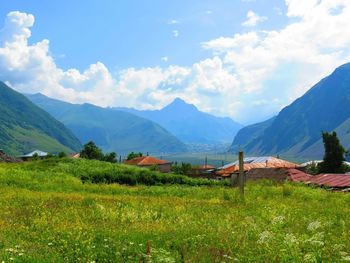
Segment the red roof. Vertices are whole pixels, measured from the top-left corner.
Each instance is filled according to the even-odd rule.
[[[250,170],[254,168],[296,168],[298,165],[294,163],[280,159],[273,157],[270,157],[266,158],[260,158],[265,161],[260,162],[244,163],[244,170],[245,172]],[[236,162],[234,164],[223,169],[218,171],[217,174],[221,175],[222,176],[229,176],[233,173],[235,173],[239,171],[239,166]]]
[[[350,175],[344,174],[322,174],[313,176],[302,172],[298,170],[294,169],[290,169],[289,172],[290,177],[292,181],[299,182],[303,182],[307,184],[313,184],[321,186],[327,186],[331,187],[340,188],[350,187]]]
[[[154,157],[149,156],[145,156],[143,157],[137,157],[133,159],[125,161],[125,164],[142,166],[159,165],[171,163],[171,162],[164,160],[158,159]]]

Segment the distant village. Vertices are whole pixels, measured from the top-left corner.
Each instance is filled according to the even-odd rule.
[[[260,156],[258,157],[245,157],[243,167],[245,181],[250,180],[273,180],[278,182],[289,181],[302,183],[326,188],[332,190],[350,192],[350,173],[336,174],[312,174],[308,173],[310,168],[322,162],[322,160],[312,160],[299,164],[271,156]],[[237,161],[218,167],[213,166],[208,164],[206,157],[202,165],[193,166],[189,164],[173,162],[147,155],[145,156],[141,153],[131,153],[125,161],[120,158],[114,162],[126,165],[137,166],[141,168],[146,168],[163,173],[175,173],[184,175],[195,178],[204,178],[214,180],[232,180],[234,184],[238,184],[239,162]],[[54,155],[40,150],[36,150],[16,157],[16,158],[10,156],[0,149],[0,162],[24,162],[48,158],[56,156],[71,158],[81,158],[81,153],[75,153],[67,155],[61,153]],[[344,164],[350,166],[350,163],[344,161]]]

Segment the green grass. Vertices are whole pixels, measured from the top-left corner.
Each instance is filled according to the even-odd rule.
[[[112,171],[109,164],[85,161],[52,161],[17,164],[0,164],[0,262],[120,262],[344,262],[350,259],[350,195],[288,183],[284,184],[276,184],[269,182],[249,183],[246,188],[245,202],[240,200],[237,190],[222,186],[156,185],[150,186],[142,185],[130,186],[114,184],[96,184],[81,180],[82,167],[96,169],[86,174],[93,174],[98,170],[105,169],[106,173]]]

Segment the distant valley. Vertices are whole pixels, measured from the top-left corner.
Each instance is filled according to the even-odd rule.
[[[130,108],[115,108],[116,110],[120,110],[132,113],[141,117],[154,121],[169,131],[185,143],[190,144],[194,146],[199,144],[206,145],[218,145],[231,142],[236,133],[244,126],[227,117],[217,117],[207,113],[199,111],[194,105],[186,103],[184,100],[177,98],[173,102],[162,109],[158,110],[145,110],[143,111]]]

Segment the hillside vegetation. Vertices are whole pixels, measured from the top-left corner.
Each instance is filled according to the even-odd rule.
[[[234,140],[231,149],[234,151],[239,148],[244,150],[248,154],[264,155],[269,154],[278,154],[294,158],[303,159],[313,158],[318,159],[322,158],[323,154],[323,146],[321,136],[322,131],[336,131],[339,136],[341,143],[348,149],[350,146],[350,62],[338,68],[329,76],[319,82],[301,97],[288,106],[283,109],[276,117],[264,122],[243,128],[237,135]]]
[[[49,98],[41,94],[27,95],[27,97],[37,105],[51,114],[56,118],[67,126],[80,140],[84,144],[92,140],[105,151],[121,154],[126,154],[132,151],[139,152],[148,152],[155,154],[186,152],[186,146],[178,139],[161,126],[151,121],[126,112],[114,110],[115,109],[104,108],[89,104],[73,104]]]
[[[95,162],[80,160],[62,160],[53,159],[49,161],[17,164],[0,164],[0,261],[25,262],[344,262],[350,259],[350,195],[331,192],[293,184],[284,184],[276,185],[270,182],[263,182],[247,185],[245,202],[240,201],[237,190],[222,186],[188,186],[184,185],[124,186],[116,184],[92,183],[88,180],[80,180],[100,171],[101,176],[109,175],[111,170],[124,169],[125,173],[128,167]]]
[[[49,115],[49,114],[32,103],[26,97],[10,88],[2,82],[0,82],[0,148],[11,154],[17,155],[28,151],[32,151],[38,148],[43,151],[56,152],[62,151],[67,152],[79,151],[81,147],[79,140],[61,123]]]

